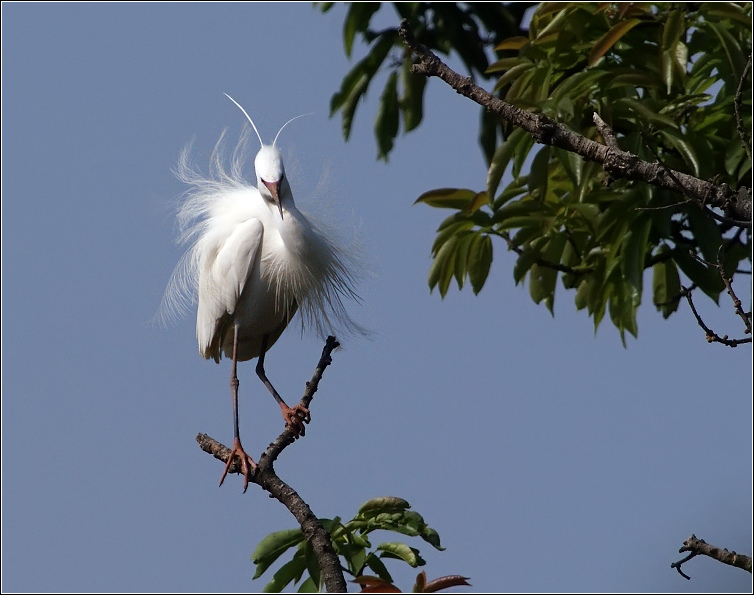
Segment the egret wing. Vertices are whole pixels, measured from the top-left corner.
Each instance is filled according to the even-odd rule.
[[[200,351],[206,359],[212,357],[219,362],[221,347],[226,333],[230,327],[233,315],[240,296],[257,260],[257,255],[261,247],[263,235],[263,224],[257,219],[252,218],[236,225],[225,241],[221,243],[213,256],[208,256],[206,260],[200,267],[197,319],[197,335]]]

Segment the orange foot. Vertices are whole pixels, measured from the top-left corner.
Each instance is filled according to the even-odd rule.
[[[221,487],[233,461],[235,456],[239,457],[241,464],[241,470],[244,476],[244,493],[246,492],[251,476],[251,475],[257,466],[253,460],[244,450],[239,439],[237,437],[234,441],[233,447],[228,457],[226,465],[219,484]]]
[[[305,435],[305,423],[309,423],[311,419],[310,413],[307,408],[300,404],[295,405],[293,408],[286,406],[288,405],[281,404],[282,415],[286,423],[286,427],[291,430],[296,438]]]

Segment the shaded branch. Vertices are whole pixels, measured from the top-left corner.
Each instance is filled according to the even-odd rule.
[[[732,285],[732,277],[728,277],[725,273],[724,267],[720,257],[721,246],[718,250],[717,259],[717,263],[711,263],[692,253],[692,256],[698,261],[707,266],[712,267],[717,269],[726,288],[728,294],[733,301],[735,313],[743,320],[745,327],[745,334],[752,334],[751,312],[747,313],[743,310],[741,301],[734,292]]]
[[[752,337],[741,339],[729,339],[727,335],[719,336],[706,325],[697,311],[693,302],[691,290],[681,285],[682,292],[682,296],[686,298],[699,326],[705,331],[706,338],[709,343],[716,342],[732,347],[737,347],[738,345],[752,342]]]
[[[698,555],[705,555],[718,561],[747,571],[752,573],[752,558],[746,555],[738,554],[734,551],[729,551],[726,549],[721,549],[708,543],[692,534],[689,538],[685,540],[683,546],[679,550],[680,553],[687,552],[691,553],[681,560],[671,564],[671,568],[676,568],[681,575],[689,581],[691,577],[685,574],[681,569],[682,565]]]
[[[680,187],[686,195],[698,202],[722,209],[727,217],[738,222],[740,226],[751,227],[752,209],[751,188],[742,188],[736,193],[726,184],[717,185],[678,171],[668,170],[660,164],[646,162],[627,152],[601,144],[575,133],[545,115],[524,110],[505,102],[473,83],[471,77],[464,77],[452,70],[427,48],[418,42],[409,28],[409,22],[403,19],[398,33],[420,61],[412,66],[412,73],[439,77],[460,94],[465,96],[514,125],[528,131],[537,142],[558,147],[580,155],[587,160],[599,163],[614,179],[623,178],[643,181],[658,187],[678,191]]]
[[[599,133],[601,134],[607,146],[613,149],[619,149],[619,147],[616,136],[612,130],[596,112],[593,115],[593,120]]]
[[[261,456],[258,464],[251,478],[251,482],[258,485],[283,504],[297,520],[306,539],[312,544],[327,591],[341,593],[346,592],[347,587],[338,556],[334,549],[329,535],[308,505],[295,490],[278,477],[274,469],[274,462],[286,447],[295,441],[294,432],[287,428],[272,442]],[[308,381],[300,404],[307,408],[311,402],[326,367],[332,363],[331,353],[340,344],[331,335],[327,340],[316,368],[310,381]],[[231,450],[205,434],[198,434],[196,439],[201,449],[226,463]],[[236,459],[229,469],[229,473],[240,473],[240,462]]]
[[[719,222],[727,225],[751,229],[751,222],[738,221],[718,214],[709,208],[706,204],[706,196],[701,200],[701,204],[686,196],[684,189],[680,182],[675,176],[672,169],[668,168],[659,156],[657,152],[642,134],[645,147],[651,151],[657,162],[665,169],[668,174],[675,182],[677,187],[676,190],[682,194],[685,200],[670,206],[677,206],[692,203],[696,206],[699,206],[703,212]],[[658,210],[667,208],[667,206],[652,208],[641,208],[638,210]],[[594,118],[598,119],[607,127],[595,112]]]

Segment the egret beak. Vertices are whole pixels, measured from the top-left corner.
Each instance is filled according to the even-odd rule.
[[[275,203],[278,207],[282,221],[283,217],[283,211],[281,202],[280,197],[280,191],[281,181],[279,180],[275,182],[268,182],[262,179],[262,181],[269,191]]]

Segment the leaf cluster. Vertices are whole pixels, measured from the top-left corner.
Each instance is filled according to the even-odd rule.
[[[484,190],[444,188],[424,193],[416,202],[455,211],[440,225],[432,250],[429,284],[444,296],[454,278],[460,289],[467,278],[476,294],[484,285],[493,257],[492,238],[499,238],[518,255],[513,274],[516,284],[528,282],[530,297],[553,312],[557,284],[574,291],[575,306],[588,311],[596,329],[607,313],[625,344],[626,332],[637,336],[636,316],[643,296],[645,270],[652,269],[652,302],[665,318],[677,310],[681,295],[681,274],[716,302],[725,287],[718,270],[699,261],[722,262],[726,276],[734,276],[743,260],[751,261],[750,227],[734,223],[676,192],[633,181],[610,179],[600,165],[556,147],[536,145],[531,135],[486,113],[480,122],[480,140],[488,167]],[[542,3],[533,12],[526,32],[519,21],[509,27],[520,30],[497,41],[483,76],[494,78],[493,90],[505,102],[549,117],[587,138],[602,141],[591,116],[597,112],[613,131],[619,148],[650,162],[734,188],[751,188],[750,136],[738,132],[751,130],[751,69],[746,67],[751,54],[751,3]],[[446,52],[482,46],[485,40],[478,31],[461,40],[434,31]],[[457,8],[474,20],[475,4]]]
[[[319,520],[330,534],[333,547],[343,561],[343,570],[354,577],[362,576],[367,569],[385,582],[392,583],[392,578],[384,562],[389,559],[401,560],[413,567],[423,566],[425,562],[418,549],[397,541],[382,542],[373,547],[368,536],[375,531],[388,531],[411,537],[419,537],[438,550],[443,550],[438,533],[427,524],[418,512],[411,510],[408,502],[398,497],[382,497],[367,501],[359,509],[353,519],[344,523],[339,517]],[[292,558],[281,566],[264,588],[264,592],[279,592],[292,582],[297,585],[301,581],[298,592],[318,592],[321,586],[320,571],[311,543],[307,541],[299,528],[274,532],[263,539],[251,556],[256,568],[254,579],[259,578],[288,550],[294,549]]]
[[[347,56],[351,57],[354,42],[358,35],[370,47],[367,53],[344,77],[339,90],[331,97],[331,115],[341,112],[343,137],[348,140],[358,103],[365,98],[369,85],[379,72],[388,70],[387,79],[380,97],[374,128],[379,159],[387,160],[402,123],[404,133],[414,129],[422,122],[426,78],[411,75],[412,57],[398,37],[398,27],[390,27],[377,31],[371,28],[372,17],[384,4],[373,2],[349,2],[343,28],[344,49]],[[535,3],[525,2],[507,5],[491,3],[397,2],[391,4],[398,16],[397,22],[404,18],[416,24],[416,35],[419,41],[431,49],[444,55],[456,54],[464,64],[471,76],[485,78],[489,62],[487,49],[507,37],[520,34],[520,23],[526,10]],[[320,3],[321,12],[328,12],[336,3]]]

